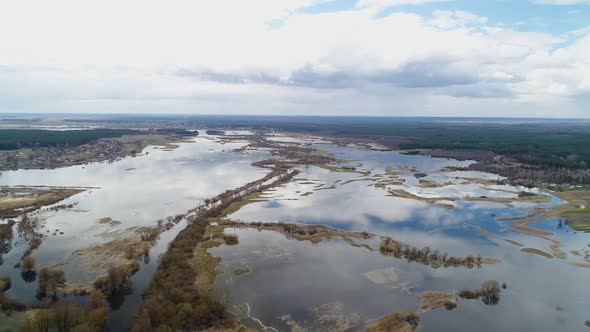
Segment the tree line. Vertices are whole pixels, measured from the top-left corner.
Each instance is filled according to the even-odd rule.
[[[464,267],[472,268],[475,266],[479,267],[487,261],[479,255],[475,256],[458,257],[450,256],[445,252],[434,250],[429,247],[419,248],[402,243],[401,243],[390,238],[384,238],[380,244],[380,252],[385,255],[390,255],[399,258],[404,258],[411,262],[418,262],[435,267],[466,266]]]

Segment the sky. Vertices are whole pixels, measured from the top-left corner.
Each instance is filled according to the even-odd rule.
[[[100,0],[0,1],[0,113],[102,113],[215,114],[446,116],[590,118],[590,0],[220,0]]]

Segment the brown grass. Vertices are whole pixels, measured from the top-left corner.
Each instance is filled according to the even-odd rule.
[[[275,223],[269,223],[255,222],[245,223],[226,220],[221,220],[219,225],[225,228],[250,228],[280,232],[290,238],[302,241],[309,241],[314,243],[318,243],[325,239],[336,237],[351,237],[365,239],[373,238],[374,234],[363,232],[344,231],[322,225],[307,225],[297,224]]]
[[[523,247],[521,246],[525,246],[524,245],[516,241],[508,239],[505,239],[505,241],[516,246]]]
[[[25,212],[30,212],[44,206],[53,204],[79,193],[83,192],[86,189],[78,189],[66,188],[62,189],[56,188],[40,188],[18,187],[3,187],[0,191],[0,217],[15,217]]]
[[[367,324],[366,332],[410,332],[415,331],[421,318],[414,312],[395,312],[390,314],[389,314]]]
[[[447,292],[435,291],[424,291],[419,294],[421,300],[418,306],[419,308],[424,310],[429,309],[440,309],[444,308],[451,309],[456,306],[456,300],[453,295]]]
[[[533,254],[539,255],[548,258],[552,258],[554,257],[550,254],[538,249],[534,248],[524,248],[520,250],[522,251],[521,252]]]
[[[433,198],[427,198],[415,195],[410,193],[403,189],[395,189],[388,192],[392,195],[398,197],[422,201],[433,204],[439,201],[455,201],[462,200],[460,201],[487,202],[491,202],[508,204],[514,202],[525,202],[534,203],[547,202],[551,199],[549,197],[542,195],[538,195],[518,197],[509,198],[499,197],[489,197],[485,196],[479,197],[444,197],[444,196]]]

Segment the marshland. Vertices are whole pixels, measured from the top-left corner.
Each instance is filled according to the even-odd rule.
[[[0,203],[7,203],[7,213],[0,224],[2,305],[1,321],[12,330],[42,331],[44,325],[67,330],[143,331],[164,328],[179,330],[249,330],[310,331],[361,330],[431,331],[533,329],[540,331],[581,330],[589,316],[585,308],[585,281],[590,275],[588,249],[590,238],[583,230],[587,196],[581,191],[560,191],[544,186],[523,186],[500,175],[472,169],[475,160],[445,158],[393,150],[370,140],[338,137],[323,134],[254,130],[238,131],[191,128],[193,134],[167,138],[174,148],[160,138],[139,144],[140,150],[111,159],[83,162],[77,165],[3,171]]]

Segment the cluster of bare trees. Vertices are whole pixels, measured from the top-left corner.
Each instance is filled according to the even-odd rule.
[[[137,261],[127,264],[123,266],[115,267],[117,266],[110,266],[107,270],[107,274],[104,276],[98,278],[94,283],[94,287],[108,296],[116,295],[129,286],[130,281],[130,277],[140,269],[140,265]]]
[[[426,247],[420,249],[406,244],[401,243],[390,238],[384,238],[380,244],[380,250],[382,254],[391,255],[397,258],[404,258],[411,262],[419,262],[436,267],[464,266],[472,269],[475,266],[480,267],[484,261],[480,255],[476,256],[457,257],[449,256],[446,252],[442,252]]]
[[[59,269],[43,268],[39,271],[38,284],[38,296],[43,300],[41,305],[28,317],[22,330],[29,332],[46,332],[50,331],[67,332],[97,332],[106,330],[107,312],[105,296],[101,291],[96,290],[90,293],[87,299],[85,309],[76,305],[72,299],[66,296],[58,300],[57,291],[66,284],[65,272]],[[10,279],[6,277],[0,277],[0,310],[9,311],[22,311],[27,309],[26,305],[11,297],[4,295],[5,291],[10,288]],[[28,255],[21,264],[21,269],[30,270],[34,265],[34,261]]]
[[[41,245],[44,235],[36,231],[39,225],[39,221],[36,217],[30,218],[26,213],[22,215],[21,222],[18,223],[18,232],[21,238],[27,239],[29,243],[29,247],[25,250],[22,256],[21,261],[14,267],[18,268],[24,258],[31,255],[33,251]]]
[[[59,204],[61,205],[56,205],[48,208],[49,210],[54,211],[69,209],[73,208],[76,205],[74,204]]]
[[[238,236],[234,234],[224,234],[223,237],[225,244],[230,245],[235,245],[239,243]]]
[[[201,294],[195,284],[198,277],[198,273],[190,262],[194,257],[195,247],[201,242],[206,231],[207,222],[206,218],[198,218],[179,233],[177,237],[170,243],[168,251],[162,255],[158,268],[150,285],[146,290],[140,312],[134,323],[133,331],[152,331],[160,328],[171,330],[198,330],[218,325],[226,319],[227,313],[225,309],[220,303],[213,300],[206,294]]]
[[[500,300],[500,296],[502,289],[506,289],[506,283],[503,283],[501,287],[499,282],[494,280],[489,280],[483,282],[480,288],[476,290],[464,290],[459,292],[458,295],[460,298],[467,299],[474,299],[481,298],[483,302],[488,305],[496,305]]]
[[[4,224],[0,224],[0,265],[3,265],[4,262],[3,255],[6,254],[12,250],[13,227],[16,222],[14,220],[10,220]]]
[[[4,292],[11,288],[11,279],[3,275],[0,279],[0,311],[4,311],[8,312],[15,311],[21,311],[26,309],[25,305],[13,297],[5,295]]]
[[[11,280],[9,277],[3,276],[1,277],[0,278],[0,292],[5,292],[6,290],[10,289],[11,285]]]
[[[34,258],[30,255],[26,255],[28,256],[23,257],[20,262],[21,276],[24,281],[29,282],[29,283],[34,281],[35,280],[37,276],[37,272],[34,270],[35,266],[35,262]]]
[[[23,329],[24,331],[39,332],[55,331],[64,332],[95,332],[104,331],[107,319],[107,310],[105,302],[105,297],[100,291],[93,291],[89,296],[86,303],[85,308],[81,308],[70,299],[63,299],[49,306],[48,308],[36,310],[33,314],[27,321]]]
[[[51,293],[53,297],[56,297],[58,289],[65,286],[66,280],[65,274],[63,270],[58,269],[46,268],[42,268],[38,274],[38,287],[37,291],[39,296],[45,296]]]

